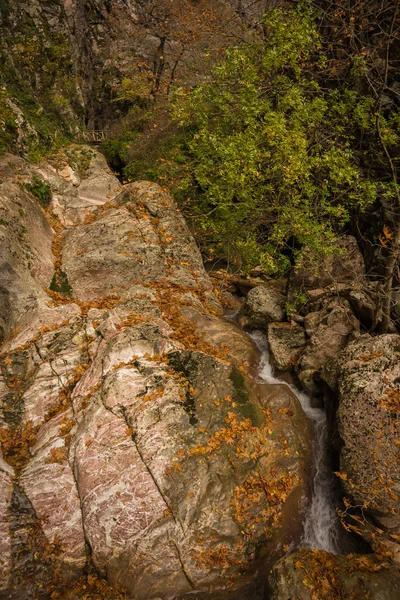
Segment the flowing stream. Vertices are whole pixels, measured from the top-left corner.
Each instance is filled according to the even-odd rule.
[[[261,381],[270,384],[287,385],[299,400],[304,412],[312,424],[314,432],[313,449],[314,474],[311,493],[311,499],[305,515],[303,535],[300,546],[319,549],[334,553],[339,552],[339,541],[338,537],[340,528],[335,508],[335,478],[329,466],[327,434],[327,423],[325,411],[320,408],[312,408],[309,396],[303,392],[275,377],[269,360],[268,345],[265,334],[259,331],[255,331],[250,334],[251,339],[255,342],[261,353],[261,357],[258,374]]]

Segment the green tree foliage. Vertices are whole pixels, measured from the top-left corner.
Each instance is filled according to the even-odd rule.
[[[264,42],[230,49],[205,83],[189,92],[178,89],[174,115],[188,131],[188,167],[191,189],[197,191],[191,208],[211,244],[222,245],[229,258],[248,268],[260,265],[272,272],[284,271],[294,253],[314,250],[325,254],[332,251],[336,234],[347,221],[353,211],[363,209],[375,200],[377,187],[375,182],[363,177],[353,150],[355,123],[370,125],[372,107],[368,100],[347,89],[321,89],[317,78],[324,65],[324,58],[320,51],[320,42],[311,12],[300,6],[291,11],[274,9],[264,17]]]

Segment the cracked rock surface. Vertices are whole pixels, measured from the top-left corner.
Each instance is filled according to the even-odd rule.
[[[247,598],[257,554],[281,556],[285,547],[299,540],[301,508],[306,497],[309,444],[306,421],[296,398],[286,387],[259,385],[250,377],[256,356],[250,340],[235,326],[221,318],[222,309],[202,264],[200,253],[171,197],[160,187],[145,181],[121,187],[99,154],[88,148],[75,146],[66,156],[33,167],[10,155],[0,162],[0,229],[2,240],[0,275],[0,315],[4,340],[1,349],[0,404],[0,598],[24,599],[49,598],[55,582],[76,581],[83,573],[94,573],[126,591],[129,598],[137,600],[210,594],[209,598]],[[26,186],[34,173],[51,187],[52,202],[44,208]]]
[[[399,412],[400,404],[400,334],[389,334],[373,337],[367,334],[347,346],[339,355],[338,359],[327,364],[322,376],[331,390],[326,389],[326,400],[328,408],[332,413],[332,421],[336,429],[340,462],[340,469],[344,490],[349,502],[349,507],[358,505],[363,507],[364,522],[356,524],[363,536],[377,553],[386,553],[396,565],[400,567],[400,519],[399,514],[400,480],[399,464],[400,428]],[[350,518],[349,523],[354,526],[355,521]]]

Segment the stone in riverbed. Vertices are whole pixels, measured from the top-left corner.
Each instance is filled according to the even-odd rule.
[[[270,600],[286,600],[290,599],[303,600],[316,600],[340,598],[359,600],[366,597],[370,600],[392,600],[400,598],[400,580],[398,570],[389,562],[372,555],[333,555],[327,552],[316,550],[301,549],[281,559],[272,569],[269,583],[272,591]]]
[[[328,408],[335,419],[340,442],[340,469],[342,484],[351,504],[363,507],[363,520],[359,523],[349,522],[357,527],[370,544],[392,554],[392,559],[400,566],[400,521],[399,512],[400,486],[399,454],[400,424],[400,335],[388,334],[375,337],[365,335],[348,345],[338,358],[328,363],[323,372],[323,378],[334,394],[327,395]],[[337,394],[336,406],[331,403]]]
[[[272,361],[275,367],[281,371],[291,371],[295,366],[306,346],[306,335],[303,327],[289,323],[275,323],[268,323],[267,329],[268,337],[268,343]]]
[[[321,371],[328,360],[335,358],[346,345],[359,334],[360,326],[351,309],[347,300],[328,299],[324,300],[322,310],[307,315],[304,325],[309,337],[309,341],[296,366],[298,376],[305,390],[312,395],[320,395],[322,390],[322,384],[320,380]]]
[[[282,321],[285,313],[285,296],[271,286],[257,286],[249,291],[243,310],[243,313],[239,320],[242,327],[248,327],[252,329],[266,329],[268,323],[274,321]]]

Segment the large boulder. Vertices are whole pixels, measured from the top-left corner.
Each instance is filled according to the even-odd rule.
[[[292,323],[283,322],[279,323],[274,322],[268,324],[267,328],[268,344],[271,357],[274,366],[281,371],[290,371],[294,368],[306,347],[306,336],[304,328]]]
[[[304,388],[312,395],[318,395],[322,394],[321,372],[326,362],[337,356],[346,345],[360,333],[360,325],[353,313],[348,302],[343,299],[329,298],[322,302],[321,310],[307,314],[304,321],[305,330],[309,338],[307,346],[296,365],[297,374]]]
[[[362,519],[350,521],[351,525],[373,545],[387,551],[400,565],[400,518],[399,511],[400,489],[400,471],[399,467],[400,449],[400,335],[389,334],[376,337],[365,335],[353,342],[339,355],[338,359],[327,364],[322,375],[332,392],[328,399],[337,396],[336,409],[336,424],[340,442],[340,478],[351,505],[347,512],[352,515],[352,506],[362,507]]]
[[[400,597],[400,580],[398,570],[387,561],[383,561],[372,555],[334,555],[322,551],[302,549],[283,558],[273,567],[270,580],[271,594],[269,598],[273,600],[287,600],[291,599],[302,600],[334,600],[341,598],[360,600],[365,597],[371,600],[393,600]]]
[[[132,600],[205,592],[217,597],[246,598],[254,592],[255,559],[259,552],[281,556],[283,546],[299,543],[302,510],[306,497],[310,448],[305,417],[296,397],[286,387],[259,385],[249,375],[254,369],[254,349],[248,337],[232,324],[220,318],[221,308],[202,265],[200,253],[171,197],[157,185],[144,182],[120,188],[108,170],[104,189],[78,200],[76,192],[93,173],[90,166],[102,164],[93,154],[81,171],[41,163],[39,176],[46,178],[54,194],[51,205],[43,209],[28,191],[19,195],[33,215],[25,221],[27,246],[18,251],[21,265],[3,286],[21,289],[34,308],[24,311],[16,294],[14,311],[2,313],[5,336],[1,354],[0,405],[0,436],[4,465],[1,461],[0,533],[2,585],[18,600],[31,599],[54,593],[86,572],[94,572],[126,590]],[[22,253],[29,251],[39,266],[32,272]],[[5,239],[14,242],[16,226],[4,229]],[[23,177],[30,181],[34,169],[23,163]]]
[[[266,329],[268,323],[275,321],[282,321],[285,314],[285,296],[279,291],[273,287],[265,285],[255,287],[249,291],[243,310],[243,314],[240,317],[240,323],[242,327],[248,327],[252,329]]]

